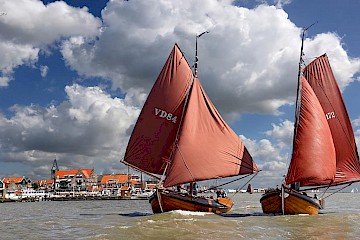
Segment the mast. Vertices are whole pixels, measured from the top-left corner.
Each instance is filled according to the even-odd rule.
[[[316,22],[305,28],[303,28],[302,33],[301,49],[300,54],[299,65],[298,69],[297,88],[296,102],[295,115],[294,129],[293,140],[293,144],[294,146],[295,137],[296,135],[298,122],[299,114],[300,97],[299,97],[301,89],[301,82],[300,80],[302,72],[302,65],[304,61],[303,58],[304,55],[303,50],[304,44],[305,32],[315,24],[318,22]]]
[[[302,29],[301,47],[299,61],[298,72],[297,85],[296,98],[295,117],[294,125],[293,142],[293,147],[294,147],[297,131],[298,124],[299,118],[300,107],[301,95],[300,97],[301,91],[301,81],[302,69],[302,65],[304,62],[303,58],[304,54],[303,49],[304,46],[305,32],[315,24],[318,22],[316,22],[307,27]],[[300,185],[300,184],[295,182],[293,188],[297,191]]]
[[[197,64],[198,62],[198,52],[197,48],[198,50],[197,46],[198,46],[197,42],[198,38],[199,38],[203,35],[207,33],[209,33],[209,31],[204,31],[204,32],[196,36],[196,41],[195,52],[195,56],[194,71],[195,78],[199,77],[198,76]]]
[[[171,152],[170,159],[172,159],[173,154],[178,145],[178,136],[179,136],[182,125],[185,112],[188,104],[188,100],[190,93],[192,87],[194,83],[194,79],[191,83],[191,88],[190,86],[189,90],[186,95],[185,102],[181,116],[180,123],[178,127],[175,139],[173,151]],[[207,33],[209,33],[209,31],[205,31],[198,35],[196,35],[195,52],[194,71],[194,78],[197,79],[198,75],[197,77],[198,69],[197,71],[198,55],[198,50],[197,45],[198,47],[197,41],[201,36]],[[160,185],[164,181],[166,172],[167,172],[170,161],[167,161],[163,174],[160,181]]]

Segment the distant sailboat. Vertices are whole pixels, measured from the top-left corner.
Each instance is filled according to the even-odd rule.
[[[222,118],[206,94],[197,77],[196,68],[194,74],[179,46],[176,43],[173,49],[154,85],[144,105],[133,131],[128,144],[123,163],[148,174],[157,176],[162,175],[161,184],[149,200],[154,214],[174,210],[183,210],[222,213],[229,211],[234,203],[229,197],[219,197],[215,200],[211,197],[195,196],[191,188],[189,195],[172,189],[171,187],[189,183],[192,189],[194,182],[240,175],[250,175],[258,172],[258,168],[244,145],[235,133]]]
[[[246,192],[251,194],[254,193],[254,189],[250,183],[249,182],[247,189],[247,191]]]
[[[329,63],[327,56],[324,54],[313,61],[303,70],[302,75],[299,69],[298,88],[298,95],[296,107],[296,114],[294,130],[293,149],[290,165],[283,185],[281,189],[273,190],[267,192],[262,196],[260,200],[262,207],[264,213],[303,214],[318,214],[319,210],[323,208],[324,200],[310,197],[301,192],[312,189],[327,188],[340,185],[348,186],[355,182],[360,181],[360,169],[359,158],[352,128],[342,97]],[[303,53],[301,49],[300,65],[301,66]]]
[[[359,193],[358,188],[354,187],[356,188],[352,188],[351,193],[358,193],[358,191]]]

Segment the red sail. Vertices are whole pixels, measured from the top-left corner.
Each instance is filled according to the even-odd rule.
[[[325,54],[312,61],[304,70],[304,75],[314,91],[321,104],[330,127],[336,152],[337,166],[336,178],[335,179],[334,184],[350,181],[356,181],[360,180],[360,171],[359,158],[357,153],[357,149],[352,128],[344,102],[326,54]]]
[[[330,129],[326,119],[324,115],[323,110],[314,92],[309,84],[304,77],[301,77],[302,90],[301,93],[301,101],[298,124],[295,136],[292,157],[286,178],[286,184],[290,184],[296,182],[300,182],[301,186],[318,185],[328,184],[334,180],[336,169],[336,159],[335,150]]]
[[[198,79],[196,79],[191,89],[189,100],[184,117],[179,137],[179,141],[176,145],[175,153],[165,180],[164,186],[172,186],[189,182],[247,174],[251,174],[259,170],[247,150],[239,138],[221,117],[204,91]]]
[[[171,148],[175,140],[184,106],[185,100],[193,79],[192,70],[177,45],[175,45],[169,57],[155,83],[146,101],[134,128],[128,144],[124,159],[124,162],[143,171],[158,174],[163,174],[165,165],[165,162],[169,160],[171,152]]]

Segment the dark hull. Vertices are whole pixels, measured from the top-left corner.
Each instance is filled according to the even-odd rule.
[[[179,193],[166,190],[158,189],[149,199],[152,209],[154,213],[159,213],[171,211],[176,210],[181,210],[203,212],[211,212],[219,214],[228,212],[232,207],[233,203],[231,199],[227,197],[223,198],[214,199],[209,197],[197,197],[186,194]],[[160,207],[159,201],[162,205]]]
[[[302,214],[317,215],[322,207],[319,200],[310,197],[293,190],[285,189],[284,210],[284,214],[288,215],[295,214]],[[272,190],[262,195],[260,202],[261,203],[263,212],[267,214],[282,214],[282,209],[281,190]]]

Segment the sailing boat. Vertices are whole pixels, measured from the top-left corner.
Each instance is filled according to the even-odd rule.
[[[249,183],[247,188],[246,192],[251,194],[254,193],[254,189],[251,184],[252,183]]]
[[[292,157],[284,183],[280,189],[271,190],[262,195],[260,201],[264,213],[301,214],[317,215],[324,206],[324,199],[317,199],[317,195],[313,197],[307,196],[305,191],[342,185],[346,187],[360,180],[360,169],[359,158],[352,128],[346,108],[326,54],[319,57],[306,66],[301,75],[302,51],[303,45],[302,43],[299,67],[298,92],[294,133]]]
[[[134,128],[128,144],[123,163],[152,176],[162,176],[160,183],[155,192],[149,199],[153,212],[158,213],[176,210],[182,210],[221,213],[229,212],[234,202],[228,197],[220,197],[216,198],[193,195],[193,186],[195,182],[212,179],[241,175],[247,176],[258,172],[258,169],[247,149],[235,133],[222,118],[206,94],[197,77],[196,61],[194,74],[184,55],[177,44],[175,44],[145,103]],[[181,191],[176,191],[175,187],[184,184],[190,184],[190,191],[187,195]]]

